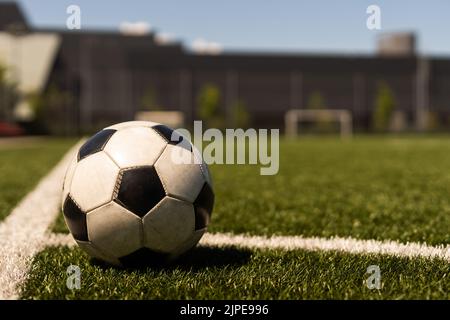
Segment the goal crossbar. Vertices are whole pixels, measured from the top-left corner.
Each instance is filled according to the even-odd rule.
[[[316,121],[320,119],[330,119],[340,123],[340,133],[342,138],[347,138],[352,136],[352,114],[349,110],[341,109],[328,109],[312,110],[290,109],[285,114],[285,123],[286,135],[289,136],[294,137],[298,135],[298,123],[306,121]]]

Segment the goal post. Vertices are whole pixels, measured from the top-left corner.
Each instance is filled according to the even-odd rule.
[[[285,114],[285,128],[286,136],[294,137],[298,135],[298,129],[299,123],[306,121],[317,121],[322,119],[326,119],[332,121],[339,122],[340,126],[340,134],[342,138],[348,138],[352,136],[353,130],[353,125],[352,114],[349,110],[341,109],[324,109],[312,110],[294,109],[290,109]]]

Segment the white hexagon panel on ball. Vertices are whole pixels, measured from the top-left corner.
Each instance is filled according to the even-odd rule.
[[[88,241],[82,241],[76,240],[76,241],[80,248],[90,255],[92,257],[109,263],[115,265],[120,266],[121,264],[119,260],[113,257],[108,255],[103,252],[90,242]]]
[[[146,247],[156,251],[170,253],[185,243],[191,236],[194,232],[195,226],[195,216],[193,204],[180,200],[169,197],[165,197],[162,201],[147,214],[143,217],[144,235],[144,244]]]
[[[102,205],[107,203],[112,200],[114,189],[119,172],[119,169],[115,163],[104,152],[100,151],[86,157],[79,161],[76,167],[71,186],[70,193],[74,200],[80,207],[82,211],[87,212]]]
[[[164,149],[167,143],[159,134],[149,127],[129,127],[118,131],[111,137],[111,138],[106,145],[104,151],[108,153],[115,162],[122,168],[142,166],[149,166],[153,165]]]
[[[78,155],[74,155],[69,165],[65,174],[63,185],[63,193],[61,205],[63,206],[66,199],[70,192],[71,185],[75,171],[78,161]]]
[[[191,151],[177,145],[168,144],[166,148],[155,164],[156,170],[161,180],[168,195],[191,202],[194,202],[200,191],[205,181],[200,165],[195,162],[194,156]]]
[[[88,237],[91,242],[102,251],[115,258],[119,258],[135,251],[141,247],[142,229],[142,222],[140,218],[115,202],[111,202],[103,206],[92,211],[87,214],[87,223]]]

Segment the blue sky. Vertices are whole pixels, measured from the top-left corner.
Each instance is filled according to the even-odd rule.
[[[345,0],[339,1],[311,0],[307,1],[297,0],[229,0],[225,1],[205,0],[176,1],[172,0],[123,1],[89,0],[19,0],[33,26],[48,26],[64,28],[67,16],[66,7],[71,4],[80,5],[82,28],[117,29],[122,21],[147,21],[156,31],[173,34],[179,40],[188,45],[199,38],[220,43],[225,50],[256,50],[314,52],[344,52],[353,53],[373,52],[377,35],[381,32],[398,31],[415,31],[418,36],[420,52],[427,54],[450,55],[450,0],[440,0],[419,1],[395,0],[387,1]],[[366,28],[367,6],[376,3],[381,9],[381,31],[371,31]]]

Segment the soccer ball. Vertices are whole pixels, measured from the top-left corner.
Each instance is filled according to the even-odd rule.
[[[210,174],[207,166],[194,146],[175,131],[162,124],[142,121],[131,121],[107,127],[94,135],[81,146],[68,168],[63,185],[62,209],[67,226],[79,246],[91,256],[114,265],[125,266],[147,264],[158,264],[173,260],[195,246],[205,232],[209,222],[214,203],[214,195]],[[192,161],[176,161],[175,155]]]

